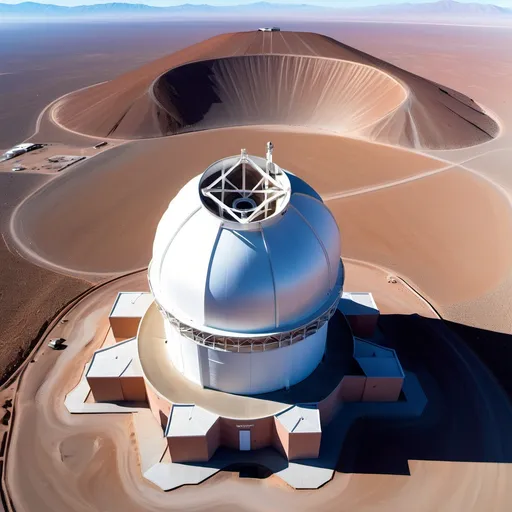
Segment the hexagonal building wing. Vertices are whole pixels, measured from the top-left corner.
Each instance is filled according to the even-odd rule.
[[[289,460],[313,458],[317,458],[319,454],[322,432],[320,421],[320,414],[317,405],[302,404],[304,405],[295,405],[275,416],[276,430],[283,450]]]
[[[192,461],[208,461],[220,444],[220,425],[218,421],[219,416],[193,404],[174,404],[171,410],[165,433],[169,448],[170,455],[173,462]]]

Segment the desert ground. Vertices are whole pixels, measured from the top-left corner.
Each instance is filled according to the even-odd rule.
[[[506,96],[512,85],[512,30],[487,28],[344,23],[285,27],[323,34],[234,32],[251,28],[246,23],[182,27],[170,35],[165,24],[155,24],[136,57],[120,43],[143,33],[140,25],[108,30],[95,27],[96,38],[90,49],[86,43],[92,29],[76,28],[76,54],[102,46],[101,58],[73,59],[72,45],[62,51],[60,41],[71,34],[53,27],[54,61],[46,61],[49,70],[65,51],[59,88],[40,83],[45,101],[15,115],[8,105],[18,92],[0,82],[0,92],[5,99],[0,116],[18,119],[9,133],[0,133],[0,147],[30,139],[84,150],[105,139],[113,146],[59,173],[0,173],[2,243],[0,247],[2,307],[1,370],[15,400],[1,486],[13,510],[217,510],[312,510],[509,510],[512,505],[512,455],[507,426],[512,424],[512,415],[504,372],[495,371],[488,353],[510,354],[512,230],[510,160],[512,109]],[[295,492],[272,480],[244,480],[231,473],[220,474],[201,485],[163,494],[141,477],[130,417],[71,417],[62,405],[65,394],[73,387],[106,328],[106,314],[118,289],[147,289],[144,270],[149,262],[154,231],[161,214],[180,187],[218,158],[246,149],[260,155],[268,139],[276,145],[275,161],[308,181],[322,196],[339,223],[347,275],[345,290],[372,290],[383,314],[381,329],[393,343],[406,368],[416,372],[430,400],[425,415],[413,424],[370,422],[352,427],[334,480],[316,492]],[[70,347],[61,353],[46,349],[43,340],[59,335],[66,337]],[[57,312],[94,285],[94,289],[66,311],[65,325]],[[467,328],[490,343],[475,343]],[[17,380],[7,378],[23,362]]]

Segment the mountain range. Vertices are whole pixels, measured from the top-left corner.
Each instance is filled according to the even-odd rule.
[[[188,4],[165,7],[150,6],[145,4],[115,3],[98,4],[69,7],[31,2],[24,2],[17,4],[8,4],[0,3],[0,19],[15,18],[52,18],[56,17],[91,18],[114,17],[119,16],[143,18],[160,17],[170,18],[175,17],[204,17],[250,15],[262,16],[275,15],[312,15],[351,19],[441,19],[448,18],[455,19],[486,19],[491,18],[512,19],[512,10],[494,5],[486,4],[460,2],[453,0],[442,0],[417,4],[409,3],[353,8],[336,8],[315,6],[306,4],[284,4],[265,2],[257,2],[249,4],[229,6],[220,6]]]

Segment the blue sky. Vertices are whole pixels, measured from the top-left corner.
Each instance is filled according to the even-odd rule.
[[[131,3],[143,3],[149,5],[161,6],[178,5],[186,3],[195,4],[226,5],[235,5],[251,3],[259,0],[32,0],[41,3],[69,6],[97,4],[102,3],[120,2]],[[303,3],[311,5],[321,5],[335,7],[354,7],[366,5],[389,4],[398,4],[406,2],[413,3],[422,3],[436,0],[266,0],[272,3],[287,4],[298,4]],[[512,0],[460,0],[458,1],[469,3],[493,4],[505,7],[512,7]],[[0,0],[0,3],[17,4],[23,0]]]

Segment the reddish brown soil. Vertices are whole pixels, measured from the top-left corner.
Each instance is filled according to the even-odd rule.
[[[365,106],[361,111],[362,123],[349,127],[359,136],[406,146],[465,149],[441,153],[456,165],[486,153],[478,162],[481,175],[495,177],[502,189],[459,166],[408,151],[310,130],[325,123],[332,132],[345,133],[342,119],[318,101],[319,118],[309,104],[302,119],[291,108],[285,122],[308,127],[230,128],[164,138],[162,134],[186,130],[192,104],[171,96],[169,86],[186,77],[179,65],[197,58],[215,60],[208,70],[216,85],[204,91],[217,93],[219,84],[249,93],[244,71],[263,66],[265,80],[278,85],[274,72],[264,69],[276,59],[275,41],[260,35],[234,34],[210,40],[105,84],[70,96],[54,113],[67,127],[99,136],[158,138],[122,145],[56,177],[22,205],[9,232],[11,208],[25,196],[45,183],[45,178],[17,175],[2,217],[2,231],[10,247],[37,264],[67,272],[116,272],[148,263],[154,227],[167,203],[190,176],[200,173],[213,160],[245,148],[258,155],[270,137],[276,145],[276,161],[307,180],[324,195],[341,225],[344,255],[376,263],[377,268],[358,263],[347,270],[347,289],[373,290],[385,314],[433,313],[420,298],[403,285],[387,284],[387,272],[405,276],[452,319],[510,333],[510,207],[504,194],[512,184],[506,157],[510,141],[506,131],[497,139],[497,125],[472,101],[436,84],[321,36],[282,34],[290,49],[283,69],[301,68],[309,77],[321,70],[345,77],[338,64],[320,63],[314,52],[357,63],[358,72],[366,62],[401,80],[413,93],[395,114],[377,122],[396,102],[399,89],[388,89],[384,105]],[[420,374],[440,404],[417,428],[417,442],[428,446],[474,444],[475,456],[466,463],[410,461],[411,476],[339,474],[318,492],[303,493],[273,486],[271,482],[239,480],[221,475],[196,488],[184,488],[169,494],[161,493],[141,479],[129,420],[122,418],[69,416],[62,405],[63,397],[94,348],[95,333],[103,328],[114,289],[79,306],[67,327],[53,332],[74,340],[62,354],[43,348],[22,381],[8,479],[19,510],[145,510],[194,509],[393,510],[509,510],[511,502],[511,466],[496,462],[511,461],[501,432],[510,421],[499,387],[488,378],[480,379],[482,365],[434,332],[437,346],[425,335],[418,355],[417,329],[404,328],[401,344],[407,345],[405,365]],[[509,121],[510,58],[498,55],[509,39],[489,33],[484,46],[475,34],[464,32],[453,49],[454,29],[399,27],[360,31],[344,26],[343,40],[473,96]],[[16,306],[5,313],[12,342],[26,343],[18,332],[51,317],[63,298],[78,293],[87,283],[34,266],[21,257],[0,249],[4,296]],[[234,113],[248,124],[255,110],[239,112],[240,105],[226,96],[202,116],[206,127],[231,125]],[[371,453],[406,455],[401,446],[410,443],[399,429],[384,437],[385,448],[372,438]],[[40,136],[90,145],[92,141],[62,130],[45,118]],[[173,68],[161,83],[160,99],[169,100],[158,119],[158,106],[147,93],[154,79]],[[285,87],[295,106],[311,99],[311,93],[294,95]],[[457,418],[447,431],[437,419],[446,413]],[[378,73],[356,82],[370,92]],[[273,109],[264,107],[261,122],[274,123]],[[318,91],[329,91],[326,80],[318,82]],[[190,65],[184,73],[197,73],[197,65]],[[330,97],[340,109],[344,98]],[[362,129],[369,118],[375,122],[370,129]],[[357,112],[350,103],[350,124]],[[122,289],[139,285],[129,280]],[[226,72],[238,78],[230,84]],[[273,106],[288,111],[278,100]],[[430,363],[425,372],[424,355]]]
[[[66,304],[88,287],[88,283],[38,267],[21,258],[14,247],[6,245],[6,240],[3,235],[0,244],[0,323],[0,382],[4,381],[14,368],[18,364],[27,356],[42,330],[50,319]],[[47,178],[42,175],[21,175],[0,173],[0,216],[2,233],[7,233],[10,214],[19,201],[32,190],[42,185]]]
[[[512,254],[512,240],[506,235],[512,231],[509,202],[505,196],[497,194],[483,179],[455,168],[429,177],[362,195],[343,198],[328,203],[336,217],[345,243],[345,254],[362,260],[379,264],[411,279],[420,287],[422,294],[430,298],[440,307],[477,297],[486,289],[493,289],[499,285],[508,271]],[[493,265],[485,264],[490,251],[493,255]]]
[[[469,98],[455,91],[424,79],[327,37],[316,34],[291,32],[267,33],[251,31],[218,36],[160,59],[108,82],[70,95],[55,107],[54,114],[59,123],[74,131],[99,137],[136,138],[156,137],[201,129],[253,124],[279,124],[325,128],[341,133],[358,135],[385,142],[415,147],[440,148],[464,147],[491,140],[500,131],[497,123]]]
[[[147,288],[145,274],[139,273],[95,291],[68,314],[68,324],[58,326],[51,334],[69,339],[69,347],[61,353],[46,349],[37,354],[37,361],[27,369],[17,399],[17,413],[7,469],[9,488],[18,510],[64,510],[71,505],[73,511],[120,510],[130,512],[176,510],[233,510],[262,511],[279,509],[337,511],[409,511],[413,502],[415,511],[428,512],[435,510],[469,510],[479,512],[489,505],[492,510],[507,510],[512,501],[510,486],[512,466],[490,461],[501,460],[507,440],[510,410],[502,394],[479,362],[453,348],[453,335],[441,329],[440,333],[424,329],[422,320],[404,316],[399,323],[389,316],[386,325],[393,329],[390,333],[408,367],[419,373],[430,400],[428,413],[424,418],[404,424],[380,421],[375,431],[372,423],[356,426],[349,435],[343,461],[345,465],[356,463],[362,472],[369,468],[382,469],[392,474],[358,474],[337,472],[332,482],[315,491],[295,491],[273,480],[239,479],[237,474],[222,473],[198,486],[187,486],[169,493],[162,492],[141,476],[135,438],[129,415],[70,415],[62,404],[66,394],[78,381],[84,365],[103,341],[108,328],[106,317],[118,290],[143,290]],[[346,269],[356,287],[365,284],[360,275],[371,273],[370,282],[381,281],[385,274],[375,269],[362,268],[349,262]],[[411,291],[389,291],[395,305],[404,300],[402,313],[410,312]],[[415,310],[424,315],[429,314],[424,305],[416,304]],[[445,393],[438,393],[438,382],[442,383]],[[410,469],[410,475],[395,472]],[[433,329],[439,320],[430,320]],[[448,365],[439,364],[440,356]]]
[[[14,219],[14,230],[24,245],[46,259],[69,269],[100,273],[132,270],[148,264],[156,225],[173,197],[186,182],[203,170],[212,162],[224,156],[238,153],[243,146],[255,154],[262,154],[267,140],[272,139],[276,147],[275,156],[280,165],[308,181],[319,193],[328,195],[332,191],[358,190],[379,182],[393,181],[441,168],[444,164],[425,156],[411,154],[394,148],[341,138],[337,136],[251,128],[233,128],[217,131],[207,131],[127,144],[113,149],[83,163],[58,177],[31,197],[20,209]],[[378,168],[372,165],[376,161],[381,162]]]
[[[255,154],[263,153],[266,139],[274,141],[276,161],[285,168],[301,176],[322,195],[333,212],[340,227],[343,255],[379,265],[404,277],[430,298],[441,311],[447,306],[476,298],[499,285],[507,273],[512,255],[512,243],[508,234],[512,229],[509,201],[484,179],[438,160],[399,149],[331,135],[256,128],[229,128],[126,144],[96,157],[52,181],[25,202],[14,217],[13,230],[19,249],[30,257],[36,257],[70,272],[111,273],[141,268],[149,263],[155,228],[170,200],[186,182],[215,160],[229,154],[236,154],[242,146]],[[493,265],[486,265],[488,252],[494,253]],[[485,323],[486,315],[475,314],[474,318]]]

